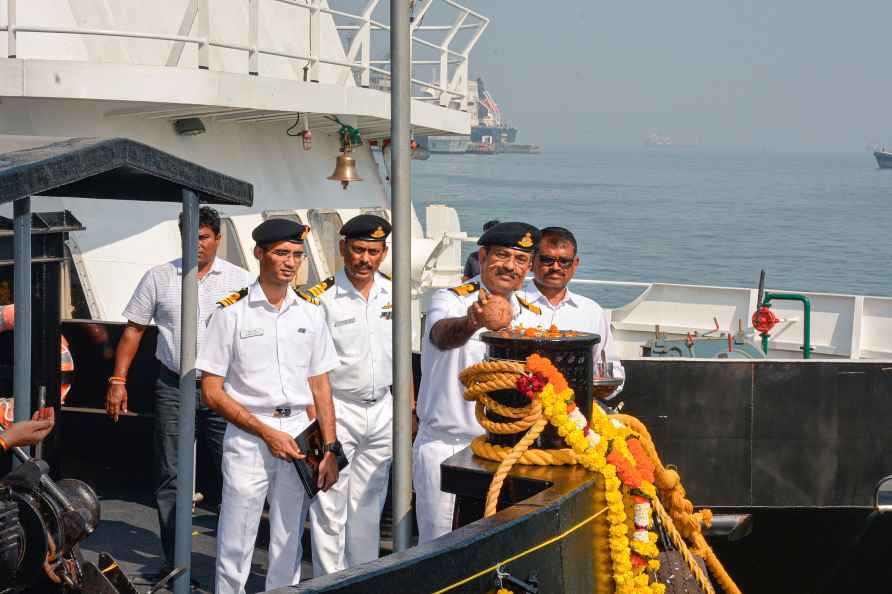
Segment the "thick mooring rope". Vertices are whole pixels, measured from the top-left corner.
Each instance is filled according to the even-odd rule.
[[[686,497],[686,493],[677,471],[663,465],[652,439],[645,425],[635,417],[623,414],[610,415],[640,435],[641,442],[655,467],[655,485],[661,494],[661,498],[667,500],[669,508],[668,512],[673,530],[679,532],[683,539],[691,543],[692,552],[705,560],[707,567],[724,592],[728,594],[742,594],[732,577],[727,572],[702,534],[702,525],[710,527],[712,519],[711,509],[704,509],[698,512],[693,512],[693,503]],[[656,510],[668,513],[660,504]]]
[[[578,457],[572,449],[530,449],[531,445],[548,424],[538,399],[523,407],[508,407],[497,402],[488,395],[492,391],[516,389],[517,376],[527,372],[524,363],[508,361],[488,361],[471,366],[461,372],[459,378],[465,386],[464,399],[476,402],[475,414],[479,423],[486,431],[496,434],[514,434],[526,431],[522,439],[512,448],[490,444],[484,436],[476,437],[470,445],[475,455],[500,463],[487,492],[484,517],[489,517],[496,512],[500,492],[505,479],[516,462],[527,465],[570,465],[578,463]],[[673,543],[682,555],[704,593],[713,594],[714,590],[692,555],[703,557],[709,570],[726,594],[741,594],[739,589],[719,561],[703,536],[701,524],[710,525],[712,514],[708,508],[694,513],[692,502],[685,497],[686,493],[675,470],[663,466],[649,433],[641,421],[629,415],[619,414],[610,416],[639,434],[641,443],[655,467],[655,485],[661,495],[653,501],[656,510]],[[498,422],[488,419],[484,414],[486,409],[514,421]],[[668,510],[661,504],[661,498],[667,501]]]

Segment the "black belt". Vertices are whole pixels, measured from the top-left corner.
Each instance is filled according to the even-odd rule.
[[[179,386],[180,375],[169,368],[162,364],[160,366],[160,372],[162,376],[166,375],[169,383],[175,383]],[[196,377],[196,388],[199,389],[201,388],[201,377]]]

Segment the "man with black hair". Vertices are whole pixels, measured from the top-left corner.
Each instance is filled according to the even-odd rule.
[[[174,567],[174,542],[179,404],[181,400],[179,370],[180,352],[182,259],[178,258],[150,269],[142,278],[122,315],[128,320],[116,350],[113,376],[109,377],[106,398],[107,413],[115,422],[128,412],[127,375],[147,326],[153,321],[159,330],[155,356],[161,364],[155,388],[154,419],[155,491],[163,553],[162,575]],[[198,347],[202,345],[206,332],[207,322],[216,309],[217,301],[250,284],[254,278],[247,271],[215,256],[222,238],[220,215],[212,208],[205,206],[199,210],[198,257]],[[214,462],[216,482],[219,486],[223,435],[226,425],[224,419],[199,402],[196,412],[196,436],[199,448],[207,448]],[[178,225],[182,232],[182,214]]]
[[[417,408],[419,427],[413,446],[413,483],[416,496],[416,515],[419,531],[419,543],[425,543],[451,531],[455,496],[441,490],[440,464],[447,458],[468,447],[473,438],[484,433],[475,417],[475,404],[463,398],[464,387],[459,380],[459,372],[483,360],[487,349],[480,337],[486,329],[483,316],[486,295],[497,294],[508,300],[512,308],[512,325],[535,326],[534,319],[538,319],[538,309],[523,299],[519,293],[530,267],[534,250],[539,238],[539,229],[523,222],[504,222],[491,227],[479,238],[481,273],[464,284],[434,292],[427,314],[421,349],[421,378]]]
[[[479,255],[479,250],[474,250],[469,254],[464,267],[462,279],[465,282],[479,275],[481,270]],[[483,224],[483,233],[500,223],[498,220],[491,220]]]
[[[307,256],[303,243],[311,228],[285,218],[269,218],[253,230],[254,256],[259,262],[259,277],[254,283],[222,300],[208,327],[207,339],[200,349],[195,368],[203,371],[202,399],[229,422],[224,439],[223,471],[224,487],[217,533],[215,593],[220,594],[243,594],[250,571],[255,542],[265,502],[269,504],[269,543],[265,591],[297,584],[301,578],[302,536],[309,501],[293,461],[305,458],[294,438],[312,423],[308,409],[313,406],[326,452],[318,466],[317,488],[326,491],[339,480],[337,457],[341,452],[328,374],[341,364],[329,329],[311,294],[297,293],[290,286]]]
[[[553,325],[562,330],[575,330],[598,334],[602,339],[594,348],[594,362],[597,367],[603,351],[607,361],[612,362],[613,378],[625,378],[625,373],[616,351],[609,314],[591,299],[570,291],[567,286],[579,266],[578,245],[574,234],[563,227],[546,227],[541,230],[541,238],[534,255],[532,268],[534,279],[526,283],[524,290],[526,299],[540,310],[538,325],[546,329]],[[622,389],[621,385],[610,397],[614,396]]]

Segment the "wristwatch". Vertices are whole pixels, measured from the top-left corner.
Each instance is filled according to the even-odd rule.
[[[336,457],[343,455],[343,450],[342,445],[338,440],[324,445],[322,449],[323,449],[323,453],[332,452]]]

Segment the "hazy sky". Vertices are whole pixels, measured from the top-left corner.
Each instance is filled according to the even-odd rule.
[[[462,0],[492,20],[471,57],[472,78],[481,75],[510,122],[520,129],[518,141],[545,144],[589,144],[609,146],[638,146],[652,132],[671,136],[676,142],[697,142],[704,147],[739,147],[789,150],[858,151],[871,141],[892,145],[892,7],[890,0],[683,0],[679,2],[629,0],[620,2],[504,0]]]

